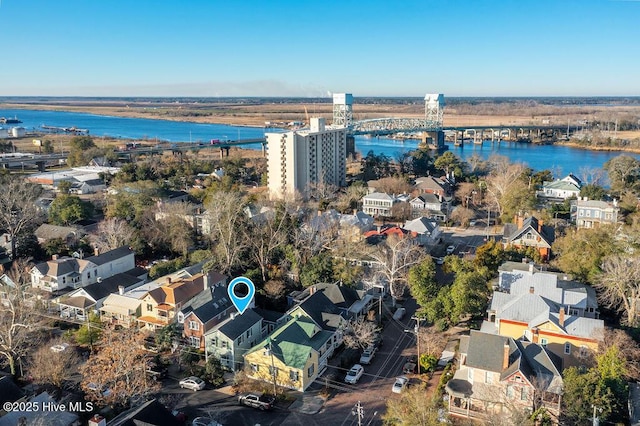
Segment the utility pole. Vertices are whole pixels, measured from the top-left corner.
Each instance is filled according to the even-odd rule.
[[[362,426],[362,422],[364,415],[364,411],[363,409],[360,401],[358,401],[354,408],[354,410],[352,410],[352,415],[357,415],[358,417],[358,426]]]
[[[268,349],[271,359],[271,371],[273,379],[273,384],[274,396],[278,395],[277,394],[277,378],[272,348],[272,343],[271,338],[268,338]]]
[[[412,333],[414,334],[416,338],[417,352],[417,371],[419,375],[421,374],[420,357],[420,347],[419,336],[420,322],[419,324],[420,319],[417,317],[413,316],[412,319],[416,321],[416,323],[413,330],[411,330],[405,329],[404,332]]]

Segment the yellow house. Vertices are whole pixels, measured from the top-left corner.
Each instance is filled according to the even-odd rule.
[[[288,321],[272,332],[270,336],[252,348],[244,355],[245,361],[245,372],[249,377],[273,384],[275,379],[277,386],[303,391],[326,369],[326,363],[322,363],[332,346],[332,333],[321,329],[317,324],[307,317],[299,317]]]
[[[500,271],[499,291],[495,291],[488,312],[488,320],[482,325],[482,331],[518,339],[523,338],[544,347],[563,359],[563,367],[582,364],[588,350],[595,350],[604,336],[604,322],[596,317],[599,316],[595,294],[592,289],[582,284],[562,279],[556,274],[535,271],[531,268],[526,270]]]

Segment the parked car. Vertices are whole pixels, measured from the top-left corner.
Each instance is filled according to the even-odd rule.
[[[238,400],[239,404],[249,406],[263,411],[265,410],[269,410],[272,408],[275,401],[275,397],[268,395],[264,394],[260,395],[254,394],[248,394],[246,395],[239,395]]]
[[[192,426],[222,426],[221,424],[214,420],[207,417],[203,417],[201,416],[193,419],[192,424]]]
[[[437,264],[440,265],[444,264],[444,258],[442,257],[433,257],[433,261]]]
[[[62,343],[51,346],[50,349],[54,352],[64,352],[70,345],[67,343]]]
[[[405,376],[399,376],[401,377],[397,377],[392,387],[392,392],[395,393],[402,393],[402,392],[407,385],[409,381],[409,379]]]
[[[395,312],[393,315],[393,319],[396,320],[402,320],[406,313],[406,309],[403,307],[399,307]]]
[[[402,372],[405,374],[411,374],[416,372],[417,364],[411,360],[409,361],[407,361],[403,366]]]
[[[146,370],[147,375],[153,379],[154,380],[158,381],[163,379],[167,376],[168,370],[168,368],[162,365],[158,365],[154,363],[148,366]]]
[[[455,250],[456,247],[453,245],[449,245],[446,249],[446,254],[448,255],[452,254]]]
[[[356,384],[363,374],[364,372],[364,368],[359,364],[355,364],[348,372],[345,378],[345,382],[351,384]]]
[[[376,347],[373,345],[371,345],[364,350],[360,358],[360,364],[370,364],[376,352]]]
[[[191,376],[180,380],[179,384],[181,388],[192,389],[190,390],[196,391],[204,389],[205,386],[205,382],[201,379],[197,377],[193,376]]]

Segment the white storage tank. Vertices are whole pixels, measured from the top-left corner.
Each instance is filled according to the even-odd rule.
[[[15,127],[11,128],[11,133],[12,137],[16,138],[25,136],[26,131],[24,127]]]
[[[0,139],[10,138],[8,137],[10,136],[9,129],[7,129],[0,127]]]

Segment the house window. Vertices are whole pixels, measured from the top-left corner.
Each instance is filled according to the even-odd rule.
[[[177,316],[177,319],[178,323],[183,324],[184,322],[184,314],[181,312],[179,312]]]
[[[259,365],[252,363],[251,365],[250,363],[251,369],[251,370],[253,373],[257,373],[259,370]]]
[[[199,330],[199,323],[196,321],[189,321],[189,329],[192,330]]]
[[[586,213],[586,217],[591,217],[591,210],[587,210]]]
[[[532,233],[530,232],[528,232],[525,237],[527,239],[532,239],[533,237]]]
[[[240,336],[237,340],[237,344],[240,345],[242,342],[242,336]]]
[[[190,336],[190,342],[191,346],[198,348],[200,347],[200,338],[196,336]]]
[[[527,401],[529,397],[529,390],[527,387],[523,387],[521,390],[521,392],[520,397],[521,401]]]
[[[315,364],[311,364],[311,365],[308,369],[308,376],[309,378],[313,376],[315,369]]]
[[[571,352],[571,343],[567,342],[566,342],[564,346],[564,354],[570,354]]]
[[[471,383],[473,383],[473,368],[469,368],[468,371],[468,381]]]
[[[493,382],[493,373],[489,371],[485,371],[485,383],[488,384],[492,384]]]
[[[153,311],[153,307],[152,304],[147,304],[146,306],[146,310],[149,311]]]
[[[252,336],[252,329],[248,329],[250,330],[247,330],[246,334],[246,338],[248,338]]]
[[[584,346],[580,346],[578,355],[581,359],[582,358],[586,357],[588,353],[588,349],[587,347],[583,345]]]
[[[290,380],[293,382],[298,382],[299,380],[299,372],[296,370],[290,370]]]
[[[514,398],[515,394],[514,386],[510,385],[509,384],[506,388],[506,396],[511,399]]]
[[[269,375],[272,377],[277,377],[278,375],[278,367],[269,366]]]
[[[546,346],[548,342],[549,341],[545,338],[541,338],[540,343],[542,346]]]
[[[594,213],[594,217],[596,218],[600,218],[600,211],[595,211]]]
[[[221,343],[221,347],[223,348],[227,348],[227,342],[226,340],[222,340]]]
[[[584,216],[584,210],[580,210],[579,212],[579,216],[581,217]]]

